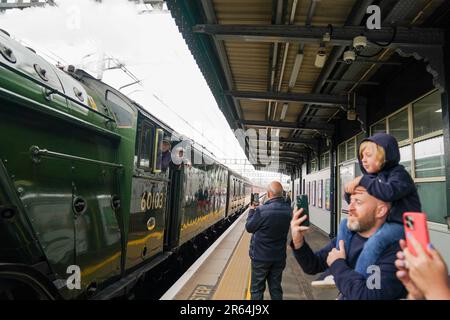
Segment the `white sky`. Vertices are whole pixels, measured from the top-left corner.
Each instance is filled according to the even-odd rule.
[[[215,100],[203,76],[170,14],[164,13],[138,14],[145,7],[126,0],[107,0],[100,4],[90,0],[59,0],[56,7],[33,8],[22,10],[9,10],[0,16],[0,28],[6,30],[16,39],[32,47],[47,60],[54,63],[71,64],[84,69],[97,77],[101,57],[109,56],[119,60],[142,82],[142,86],[134,85],[120,90],[141,104],[153,114],[179,132],[193,139],[214,153],[217,158],[245,159],[245,155]],[[109,70],[104,72],[103,81],[118,89],[122,86],[134,81],[121,70]],[[160,98],[167,106],[155,99],[154,95]]]

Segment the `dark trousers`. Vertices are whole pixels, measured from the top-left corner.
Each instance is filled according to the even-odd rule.
[[[281,285],[282,278],[282,274],[286,264],[285,260],[273,262],[268,262],[252,260],[251,287],[251,300],[263,300],[263,297],[266,286],[266,281],[267,281],[271,298],[273,300],[282,300],[283,295],[283,291]]]

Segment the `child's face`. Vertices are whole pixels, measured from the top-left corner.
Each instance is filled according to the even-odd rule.
[[[369,143],[362,153],[362,158],[361,160],[364,168],[369,174],[376,173],[380,171],[381,165],[378,159],[377,155],[377,151],[376,144],[374,143]]]

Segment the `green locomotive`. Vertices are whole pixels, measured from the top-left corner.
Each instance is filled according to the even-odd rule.
[[[217,162],[189,143],[175,143],[181,138],[175,131],[152,115],[141,106],[118,91],[84,72],[71,67],[63,70],[47,62],[30,49],[11,39],[6,32],[0,32],[0,298],[76,299],[81,298],[105,299],[126,294],[141,277],[213,226],[227,218],[241,212],[249,202],[254,188],[249,181]],[[78,267],[80,282],[73,287],[68,287],[68,280]],[[172,151],[162,147],[170,138]],[[171,162],[167,162],[167,151],[171,154]]]

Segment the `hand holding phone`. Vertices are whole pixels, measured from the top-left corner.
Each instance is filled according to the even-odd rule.
[[[403,219],[405,231],[405,235],[411,234],[422,247],[425,252],[428,250],[426,249],[430,242],[429,237],[429,233],[428,231],[426,214],[421,212],[405,212],[403,215]],[[406,237],[406,242],[408,250],[415,256],[417,256],[417,253],[413,246],[409,237]]]
[[[306,195],[298,195],[296,201],[297,205],[297,209],[303,209],[303,211],[300,216],[300,218],[306,215],[307,215],[307,219],[303,222],[302,222],[301,226],[310,226],[309,215],[309,211],[308,196]]]
[[[254,206],[258,206],[260,204],[259,199],[259,194],[257,193],[252,193],[251,200],[252,205]]]

